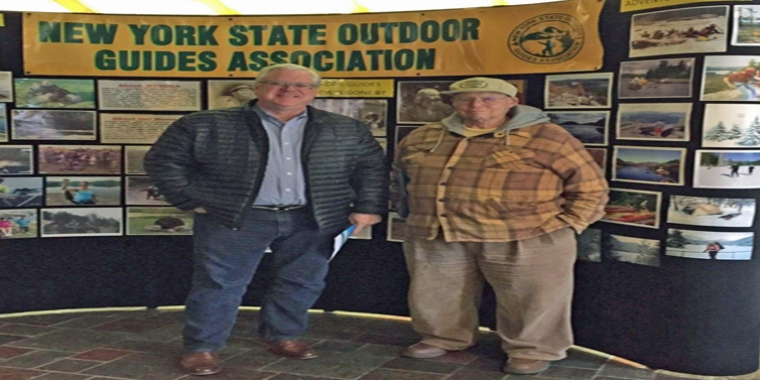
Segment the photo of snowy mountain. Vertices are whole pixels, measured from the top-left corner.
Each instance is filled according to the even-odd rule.
[[[585,145],[596,146],[602,146],[607,145],[607,134],[610,112],[608,111],[587,112],[577,111],[569,111],[565,112],[547,112],[551,122],[564,128]]]
[[[760,107],[753,105],[731,104],[707,104],[705,108],[705,114],[703,120],[703,129],[702,146],[707,147],[734,148],[755,148],[760,147]]]

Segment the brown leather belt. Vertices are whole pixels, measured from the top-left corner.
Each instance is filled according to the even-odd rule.
[[[258,205],[253,205],[252,208],[257,209],[278,212],[289,211],[298,209],[306,207],[306,205],[288,205],[278,206]]]

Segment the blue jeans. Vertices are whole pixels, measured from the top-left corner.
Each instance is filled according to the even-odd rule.
[[[205,214],[195,214],[194,225],[194,270],[191,290],[186,301],[185,324],[183,331],[184,343],[186,352],[215,351],[223,347],[233,328],[240,303],[268,246],[272,249],[275,278],[264,298],[261,311],[259,332],[264,339],[279,340],[293,340],[301,336],[306,330],[308,323],[308,310],[318,299],[325,285],[324,280],[328,270],[328,258],[332,250],[332,236],[325,236],[320,233],[309,208],[279,212],[255,209],[249,210],[239,230],[235,231],[221,225]]]

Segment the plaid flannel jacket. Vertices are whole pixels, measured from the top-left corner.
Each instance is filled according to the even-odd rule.
[[[562,128],[550,123],[542,123],[505,132],[498,132],[469,138],[447,131],[442,124],[436,123],[423,126],[411,132],[397,147],[394,168],[403,172],[410,178],[406,187],[408,198],[407,237],[413,238],[434,239],[442,230],[444,240],[451,242],[503,242],[527,239],[570,226],[578,233],[603,216],[608,196],[608,186],[600,169],[579,141]]]

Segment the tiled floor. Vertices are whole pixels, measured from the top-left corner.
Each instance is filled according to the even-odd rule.
[[[613,358],[573,349],[567,359],[555,363],[540,376],[524,376],[506,375],[500,371],[505,358],[494,334],[484,333],[477,346],[462,352],[451,353],[435,359],[417,360],[398,357],[402,348],[418,340],[407,321],[382,319],[335,313],[313,313],[310,330],[305,338],[320,354],[319,358],[311,360],[286,360],[270,354],[262,347],[254,334],[256,311],[246,310],[241,312],[228,348],[222,352],[226,370],[203,380],[294,380],[345,379],[378,380],[458,380],[541,379],[546,378],[612,380],[617,379],[672,380],[672,376],[634,367]],[[0,318],[0,380],[105,380],[109,379],[158,380],[190,379],[176,367],[181,352],[180,311],[174,310],[117,311],[39,315]]]

